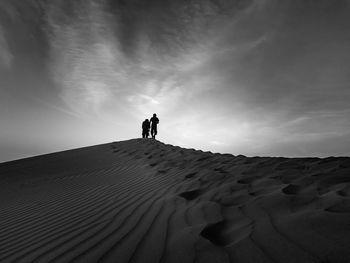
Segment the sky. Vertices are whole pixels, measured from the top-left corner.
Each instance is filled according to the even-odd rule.
[[[0,0],[0,162],[69,149],[141,137],[141,122],[156,113],[160,120],[157,139],[165,143],[208,151],[252,156],[321,157],[350,155],[350,0],[108,0]]]

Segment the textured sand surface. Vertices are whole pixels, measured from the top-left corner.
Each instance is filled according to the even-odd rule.
[[[136,139],[41,156],[0,164],[0,262],[212,262],[350,262],[350,158],[293,158],[249,157],[217,154],[176,147],[151,140]]]

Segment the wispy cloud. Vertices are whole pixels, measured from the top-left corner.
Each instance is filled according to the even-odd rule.
[[[204,33],[215,35],[215,27],[208,31],[205,25],[219,14],[222,8],[232,8],[235,12],[235,6],[222,7],[218,2],[214,4],[209,1],[198,5],[177,4],[161,5],[148,5],[150,15],[139,6],[135,5],[132,10],[122,6],[114,13],[109,10],[107,2],[103,1],[99,2],[91,0],[82,5],[70,6],[77,17],[73,18],[67,15],[66,10],[57,4],[49,4],[47,19],[52,33],[51,41],[52,49],[51,53],[53,74],[56,80],[62,87],[62,98],[73,109],[79,112],[99,111],[108,100],[113,100],[118,104],[128,103],[136,105],[139,111],[149,110],[162,112],[169,109],[170,104],[174,104],[183,97],[193,96],[196,92],[216,88],[210,83],[205,83],[205,76],[198,79],[198,70],[208,59],[208,51],[214,48],[212,40],[208,40]],[[184,13],[178,14],[169,8],[183,9]],[[214,21],[219,27],[223,21]]]
[[[0,26],[0,67],[6,68],[10,68],[12,66],[13,58],[13,54],[10,52],[8,44],[4,34],[4,31],[1,25]]]

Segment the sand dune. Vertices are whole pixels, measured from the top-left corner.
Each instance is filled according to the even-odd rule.
[[[136,139],[46,155],[0,164],[0,262],[219,262],[350,262],[350,158],[282,158],[233,156],[228,154],[216,154],[166,145],[157,141]]]

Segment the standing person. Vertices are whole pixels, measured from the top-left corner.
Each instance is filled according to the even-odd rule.
[[[158,119],[156,114],[154,113],[152,118],[150,119],[151,125],[151,134],[153,139],[155,139],[155,137],[157,134],[157,124],[159,123],[159,119]]]
[[[148,119],[145,119],[145,121],[143,121],[142,126],[142,137],[144,138],[148,138],[149,135],[150,123]]]

